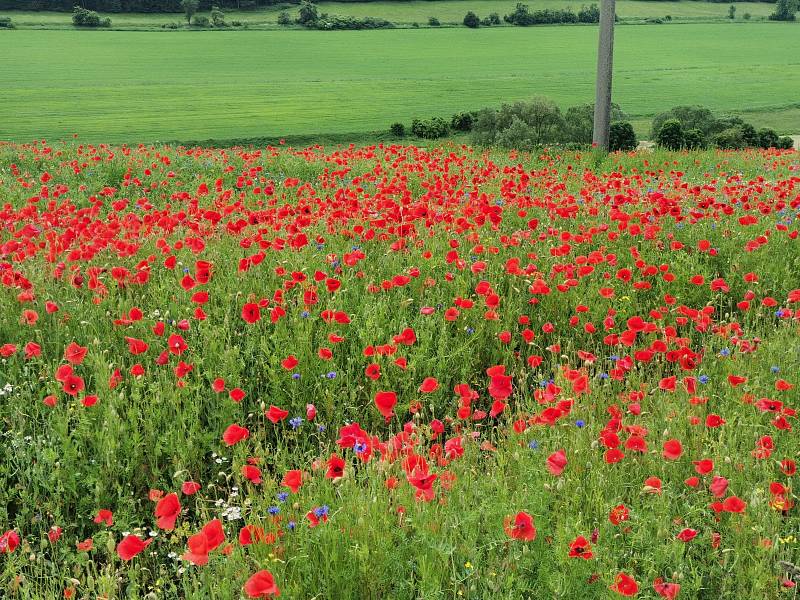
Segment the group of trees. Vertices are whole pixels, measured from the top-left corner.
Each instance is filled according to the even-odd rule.
[[[288,13],[283,12],[279,15],[278,23],[282,25],[290,25],[294,23],[310,29],[331,30],[353,30],[389,28],[395,26],[389,20],[371,17],[358,18],[350,16],[330,15],[326,13],[320,13],[316,4],[307,0],[303,0],[298,11],[298,17],[293,21]]]
[[[571,8],[559,9],[547,9],[531,11],[528,5],[518,3],[512,13],[504,16],[505,21],[510,24],[520,26],[527,26],[544,24],[563,23],[598,23],[600,14],[599,8],[595,3],[588,6],[582,6],[578,13],[574,13]]]
[[[671,150],[688,149],[701,149],[709,147],[716,147],[724,149],[739,149],[749,147],[774,148],[792,148],[793,140],[789,137],[780,137],[773,129],[763,128],[759,130],[739,117],[717,117],[707,108],[699,106],[679,106],[655,116],[652,126],[652,137],[658,145]]]

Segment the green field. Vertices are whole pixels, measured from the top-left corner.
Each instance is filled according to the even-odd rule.
[[[498,0],[411,0],[406,2],[319,2],[320,10],[331,14],[381,17],[400,25],[409,25],[416,22],[425,27],[430,16],[438,18],[442,24],[461,24],[465,13],[470,10],[482,17],[496,11],[501,17],[514,9],[515,1]],[[616,4],[617,13],[621,20],[639,20],[670,15],[675,20],[727,20],[728,5],[694,0],[653,2],[634,0],[618,0]],[[276,27],[278,14],[285,10],[296,16],[297,6],[277,6],[246,11],[226,10],[227,21],[237,20],[251,27]],[[153,28],[165,23],[183,23],[183,14],[148,14],[102,13],[112,19],[114,28]],[[37,27],[48,28],[71,27],[71,17],[69,13],[48,12],[6,11],[18,27]],[[774,4],[761,2],[737,2],[738,19],[748,12],[754,20],[765,19],[774,9]],[[524,2],[534,9],[573,7],[576,11],[584,4],[590,4],[591,0],[531,0]]]
[[[409,123],[412,118],[441,115],[538,95],[550,96],[563,107],[593,100],[597,29],[589,26],[486,29],[405,30],[348,32],[272,31],[149,33],[145,32],[11,31],[0,34],[0,139],[20,140],[66,137],[76,132],[85,141],[206,140],[306,134],[328,134],[385,130],[394,120]],[[619,27],[617,31],[614,98],[632,117],[640,134],[647,134],[649,116],[678,104],[702,104],[722,112],[740,112],[757,126],[770,126],[782,133],[800,132],[800,58],[791,51],[800,29],[790,24],[752,24]]]

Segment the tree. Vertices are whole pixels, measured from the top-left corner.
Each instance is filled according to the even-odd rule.
[[[227,25],[223,11],[217,6],[212,6],[211,15],[211,19],[213,26],[219,28],[226,27]]]
[[[658,131],[656,137],[656,143],[660,146],[670,150],[679,150],[685,146],[683,127],[678,119],[670,119],[663,122]]]
[[[199,0],[181,0],[181,6],[184,10],[185,16],[187,22],[191,22],[192,18],[197,11],[199,6]]]
[[[797,10],[797,0],[777,0],[774,12],[769,17],[770,20],[781,21],[795,21],[795,13]]]
[[[772,148],[779,147],[779,137],[775,131],[771,129],[767,128],[763,128],[758,131],[759,143],[760,148]]]
[[[309,25],[318,21],[319,17],[317,6],[313,3],[306,0],[302,1],[299,11],[299,16],[297,20],[298,24],[303,25]]]
[[[591,144],[593,135],[594,103],[585,104],[569,107],[565,113],[564,117],[566,124],[566,140],[570,142],[585,144]],[[623,121],[628,117],[623,112],[618,104],[612,102],[611,107],[611,121]]]
[[[728,12],[728,16],[731,20],[735,19],[736,7],[733,3],[729,7]]]
[[[472,11],[468,11],[465,16],[463,22],[464,25],[470,28],[478,28],[480,25],[480,18]]]

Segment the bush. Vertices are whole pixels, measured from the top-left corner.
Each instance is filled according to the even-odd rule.
[[[499,25],[501,24],[501,20],[499,15],[497,12],[493,12],[488,16],[488,20],[491,25]]]
[[[564,140],[573,143],[583,144],[587,145],[592,143],[593,135],[594,103],[579,105],[568,108],[564,115],[565,127]],[[612,103],[611,108],[611,122],[620,121],[624,121],[627,117],[616,103]]]
[[[684,148],[691,150],[703,149],[707,146],[706,137],[700,129],[694,128],[684,132]]]
[[[609,150],[613,152],[616,151],[631,151],[636,149],[638,145],[638,141],[631,123],[627,121],[617,121],[610,124],[609,143]]]
[[[582,23],[599,23],[600,11],[596,3],[589,6],[582,6],[578,13],[578,21]]]
[[[411,131],[414,136],[425,139],[435,139],[443,137],[447,135],[449,131],[448,125],[446,121],[438,116],[427,120],[415,119],[412,122]]]
[[[387,20],[371,17],[358,18],[351,16],[343,16],[322,14],[316,21],[306,24],[305,27],[323,30],[356,30],[373,29],[390,28],[395,25]]]
[[[437,27],[441,25],[441,24],[438,18],[432,16],[428,19],[428,23],[430,26]]]
[[[570,8],[562,9],[547,9],[531,12],[528,6],[519,2],[514,10],[510,15],[505,15],[504,20],[511,24],[519,26],[527,26],[543,24],[568,23],[575,23],[580,22],[591,23],[595,23],[599,22],[599,10],[595,4],[588,7],[582,7],[581,11],[577,16]]]
[[[203,15],[193,17],[192,25],[199,27],[203,27],[206,28],[210,26],[210,22],[209,18]]]
[[[749,12],[745,12],[743,15],[743,19],[745,20],[749,20],[751,19],[751,15]]]
[[[170,23],[165,23],[161,25],[161,28],[166,29],[176,30],[180,28],[180,24],[175,22],[168,22]]]
[[[470,28],[478,28],[480,25],[480,19],[474,12],[470,11],[466,13],[466,14],[463,20],[464,25]]]
[[[192,18],[198,10],[199,4],[199,0],[181,0],[180,4],[184,11],[187,23],[191,23]]]
[[[684,147],[685,144],[683,127],[680,121],[676,119],[669,119],[662,123],[656,135],[656,143],[660,146],[670,150],[678,150]]]
[[[779,138],[777,148],[784,149],[792,149],[794,146],[794,141],[791,137],[787,136],[783,136]]]
[[[473,142],[478,145],[490,146],[495,145],[528,150],[540,145],[561,142],[564,138],[565,122],[560,110],[552,101],[544,98],[537,98],[527,102],[518,102],[511,104],[504,104],[498,109],[487,108],[479,111],[473,125]]]
[[[10,17],[0,17],[0,28],[12,29],[16,28],[15,27]]]
[[[76,6],[73,12],[72,19],[73,25],[80,27],[90,27],[94,28],[101,27],[111,27],[111,18],[101,18],[97,12],[89,10]]]
[[[457,131],[468,132],[472,130],[475,114],[470,112],[460,112],[462,113],[457,113],[452,116],[450,126],[453,130]]]
[[[713,144],[722,149],[738,149],[745,148],[747,144],[744,139],[742,129],[739,127],[731,127],[716,134],[713,138]]]
[[[728,18],[732,20],[735,19],[736,7],[733,3],[729,6],[728,13]]]
[[[282,26],[287,26],[293,23],[290,15],[287,11],[283,11],[278,14],[277,23]]]
[[[763,128],[758,131],[758,143],[759,147],[764,148],[773,148],[778,147],[779,141],[779,137],[775,131],[771,129],[767,128]]]
[[[236,20],[235,20],[231,22],[231,26],[238,28],[240,27],[244,27],[245,24],[243,22]]]
[[[701,106],[678,106],[657,115],[653,119],[651,136],[655,137],[665,121],[674,119],[680,122],[684,130],[693,129],[698,129],[703,132],[704,136],[709,136],[726,128],[726,126],[718,121],[709,109]]]
[[[390,130],[391,134],[397,137],[405,137],[405,127],[403,123],[397,122],[390,125]]]

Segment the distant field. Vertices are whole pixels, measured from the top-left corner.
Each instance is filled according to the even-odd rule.
[[[23,140],[64,137],[76,132],[87,141],[199,140],[386,130],[391,122],[456,112],[539,95],[549,96],[564,107],[593,100],[597,28],[593,27],[542,27],[477,30],[458,29],[339,32],[276,31],[147,33],[143,32],[9,31],[0,35],[0,139]],[[742,112],[758,126],[772,126],[782,133],[800,132],[800,57],[792,52],[799,30],[794,24],[747,24],[620,27],[617,31],[614,99],[632,116],[640,134],[647,134],[649,116],[677,104],[698,103],[723,112]]]
[[[517,2],[500,0],[413,0],[406,2],[319,2],[320,10],[332,14],[381,17],[401,25],[416,23],[427,25],[429,17],[434,16],[444,24],[461,23],[466,12],[470,10],[483,17],[495,11],[501,16],[511,12]],[[675,2],[667,1],[652,2],[633,0],[618,0],[616,4],[618,17],[633,20],[670,16],[677,20],[727,19],[728,4],[723,4],[689,0]],[[227,20],[238,20],[251,27],[276,26],[277,15],[284,10],[296,15],[297,5],[268,7],[253,11],[226,10]],[[183,14],[120,14],[108,13],[115,28],[143,28],[160,27],[161,23],[183,22]],[[71,27],[69,13],[0,11],[11,16],[19,27]],[[738,2],[736,6],[739,21],[745,13],[750,13],[754,20],[764,19],[775,9],[773,4],[758,2]],[[572,7],[576,11],[584,4],[591,4],[593,0],[531,0],[523,2],[533,9]]]

